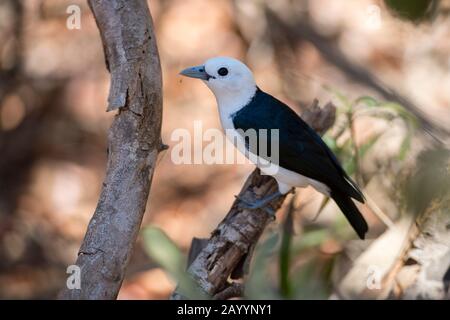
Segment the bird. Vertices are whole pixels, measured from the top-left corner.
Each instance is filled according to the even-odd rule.
[[[259,161],[254,161],[263,174],[271,175],[277,182],[278,190],[274,193],[250,203],[241,198],[243,208],[251,209],[260,209],[267,208],[270,202],[290,192],[295,188],[311,186],[319,192],[333,199],[357,234],[363,240],[368,230],[368,224],[352,199],[361,203],[365,202],[364,195],[358,186],[343,169],[337,158],[322,139],[297,113],[284,103],[259,88],[256,83],[252,71],[242,62],[236,59],[228,57],[214,57],[207,60],[202,64],[182,70],[179,75],[202,80],[215,96],[219,112],[221,125],[225,132],[230,132],[243,139],[242,132],[249,130],[277,130],[278,136],[278,160],[272,164],[277,170],[268,170],[268,165],[260,165],[268,162],[268,158],[263,156],[258,147],[250,149],[248,141],[243,141],[238,149],[248,157],[252,155]],[[271,140],[266,143],[270,145]]]

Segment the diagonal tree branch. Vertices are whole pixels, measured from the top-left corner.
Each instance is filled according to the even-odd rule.
[[[202,241],[198,252],[190,254],[192,261],[187,272],[192,276],[201,289],[210,296],[217,298],[227,297],[236,294],[234,288],[239,288],[239,292],[242,292],[242,287],[228,281],[229,277],[236,278],[241,277],[246,270],[239,270],[248,265],[253,249],[265,228],[272,220],[267,213],[261,210],[250,210],[238,208],[238,201],[235,201],[232,207],[224,219],[213,232],[208,241]],[[272,177],[263,175],[262,176],[257,168],[246,181],[239,195],[242,198],[250,201],[263,197],[276,191],[278,187],[276,182]],[[335,108],[332,104],[328,104],[323,108],[319,108],[317,101],[314,101],[313,105],[302,115],[303,119],[317,131],[323,133],[332,126],[335,120]],[[274,210],[280,209],[285,197],[273,201],[271,205]],[[182,295],[177,291],[172,294],[171,299],[184,299]],[[201,243],[197,240],[194,244]]]
[[[267,6],[265,8],[265,15],[272,33],[277,32],[271,37],[279,41],[276,37],[284,37],[285,41],[291,45],[303,40],[310,42],[321,54],[327,61],[335,66],[355,81],[373,89],[380,94],[387,100],[396,102],[402,105],[418,119],[424,130],[430,134],[437,142],[442,142],[441,139],[449,134],[449,130],[428,117],[420,108],[407,98],[387,86],[373,74],[363,67],[350,61],[334,44],[333,40],[320,34],[311,24],[307,16],[302,17],[302,19],[289,19],[283,18]]]
[[[162,116],[162,83],[160,62],[150,14],[146,0],[89,0],[90,7],[95,17],[102,39],[107,67],[111,74],[111,83],[108,110],[119,109],[109,132],[107,171],[96,210],[90,222],[76,263],[81,269],[81,289],[63,289],[60,294],[61,299],[115,299],[119,291],[140,226],[146,205],[158,153],[163,147],[160,136]]]

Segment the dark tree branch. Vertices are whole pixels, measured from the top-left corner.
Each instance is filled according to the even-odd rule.
[[[357,82],[372,88],[380,94],[387,100],[396,102],[403,106],[418,118],[423,128],[434,138],[441,143],[440,137],[449,135],[449,130],[429,119],[420,108],[407,98],[402,96],[394,90],[388,87],[374,75],[363,67],[353,63],[332,43],[336,42],[322,35],[311,25],[307,16],[300,19],[289,19],[293,21],[281,18],[277,13],[265,6],[265,12],[266,18],[273,31],[277,31],[277,36],[284,37],[290,45],[299,41],[306,40],[316,47],[316,48],[327,61],[335,66],[351,78]]]
[[[216,294],[213,298],[216,300],[224,300],[232,298],[242,297],[244,294],[244,285],[240,283],[232,283],[222,291]]]
[[[111,83],[108,110],[120,108],[109,131],[107,172],[96,210],[90,222],[76,263],[81,269],[81,289],[63,289],[59,297],[65,299],[113,299],[117,297],[143,217],[158,153],[162,148],[160,133],[162,116],[162,85],[160,64],[151,17],[146,0],[89,0],[89,4],[97,22],[103,44],[107,66],[111,74]]]
[[[226,217],[212,233],[211,237],[206,243],[198,244],[199,253],[195,252],[196,257],[188,268],[188,272],[194,279],[199,286],[206,294],[215,298],[229,298],[230,291],[234,294],[236,288],[228,289],[231,285],[227,279],[234,274],[242,275],[247,270],[235,272],[237,268],[248,265],[254,247],[265,228],[272,220],[267,213],[261,210],[250,210],[238,208],[238,201],[235,201]],[[276,191],[278,187],[276,182],[271,176],[261,175],[257,168],[247,180],[239,194],[241,198],[251,201],[257,198],[261,198]],[[310,109],[303,114],[303,119],[321,134],[333,125],[335,118],[335,107],[331,104],[327,104],[322,110],[315,101]],[[285,197],[281,199],[276,199],[270,204],[274,210],[280,209]],[[185,298],[179,293],[175,291],[171,298],[176,299]]]

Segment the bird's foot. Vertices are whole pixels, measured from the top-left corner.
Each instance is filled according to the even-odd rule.
[[[260,209],[266,212],[269,216],[274,217],[275,217],[275,210],[268,206],[261,207],[257,205],[259,204],[249,202],[246,200],[238,196],[235,196],[239,201],[238,207],[242,209],[255,210]]]
[[[252,203],[244,199],[239,196],[235,196],[239,201],[239,207],[243,209],[255,210],[260,209],[264,211],[270,215],[270,216],[275,217],[275,213],[277,212],[267,205],[272,201],[279,197],[284,196],[278,191],[265,197],[261,199],[256,200]]]

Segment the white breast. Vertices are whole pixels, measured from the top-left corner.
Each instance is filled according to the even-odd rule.
[[[237,133],[233,124],[232,115],[244,106],[248,104],[255,93],[256,86],[252,94],[249,90],[245,94],[234,96],[221,96],[216,94],[222,128],[223,128],[228,139],[235,144],[238,150],[242,153],[253,163],[261,169],[262,174],[271,175],[277,180],[279,191],[284,194],[290,191],[292,187],[306,187],[309,185],[313,186],[316,190],[328,196],[329,196],[330,190],[325,184],[297,173],[275,165],[266,166],[268,161],[248,151],[245,147],[245,143],[243,137]],[[239,140],[237,144],[234,142],[237,136]]]

